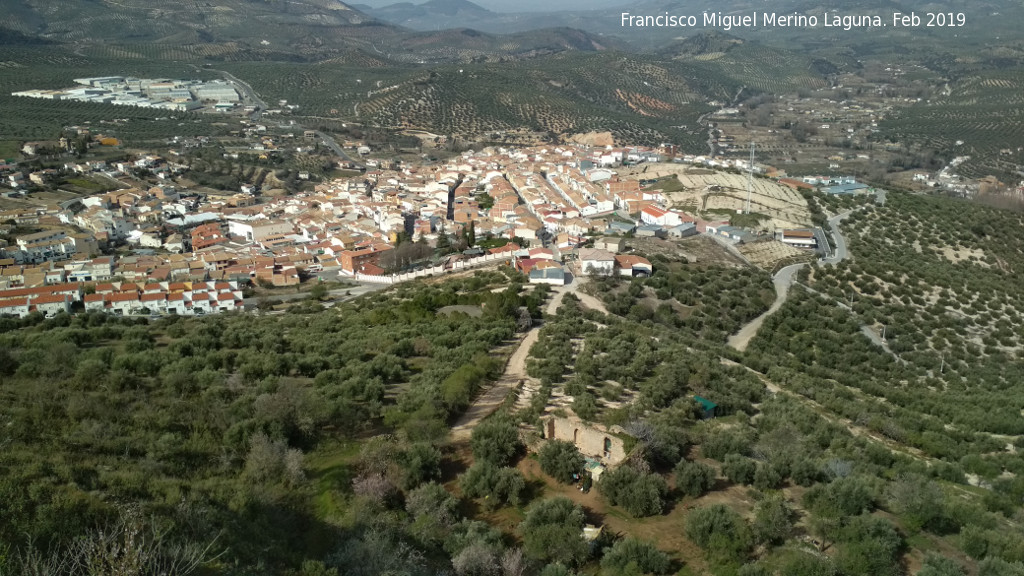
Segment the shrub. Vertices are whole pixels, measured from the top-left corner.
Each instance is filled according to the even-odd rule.
[[[599,491],[605,496],[612,505],[620,505],[630,514],[635,517],[642,517],[660,514],[663,510],[668,489],[664,479],[659,475],[638,470],[631,466],[625,465],[616,469],[605,472],[601,477],[598,487]]]
[[[499,576],[501,571],[497,554],[494,548],[479,543],[475,543],[462,550],[452,558],[452,565],[457,576]]]
[[[826,557],[820,557],[809,553],[797,552],[789,557],[783,565],[779,573],[788,576],[837,576],[838,570],[830,559]]]
[[[589,545],[583,537],[584,515],[581,507],[564,496],[539,501],[528,510],[525,518],[519,528],[527,555],[536,559],[551,562],[556,562],[569,566],[577,566],[585,560],[589,552]]]
[[[484,498],[484,506],[489,509],[493,509],[503,504],[508,504],[514,506],[520,505],[520,497],[525,485],[525,481],[521,473],[513,468],[498,468],[487,462],[480,461],[473,464],[462,477],[460,482],[464,494],[471,498]]]
[[[747,556],[751,547],[751,536],[750,531],[743,519],[733,509],[721,504],[694,509],[687,518],[685,530],[688,538],[707,552],[709,559],[713,562],[723,564],[741,563]]]
[[[521,448],[518,431],[513,423],[506,419],[491,418],[482,422],[473,429],[471,440],[471,449],[476,460],[484,461],[499,467],[508,465],[519,452]]]
[[[894,576],[900,573],[899,559],[904,545],[903,539],[896,531],[892,524],[886,520],[865,514],[853,518],[840,531],[841,546],[836,557],[836,562],[841,571],[847,574],[855,574],[869,576]]]
[[[400,461],[402,472],[402,484],[405,489],[414,488],[426,482],[440,479],[441,475],[440,467],[442,456],[439,450],[427,443],[416,443],[403,452]]]
[[[670,567],[670,559],[665,553],[660,551],[651,543],[632,538],[627,538],[617,542],[610,548],[606,550],[601,561],[602,572],[614,576],[632,574],[664,574],[668,572]]]
[[[979,565],[978,576],[1024,576],[1024,563],[1018,561],[1011,563],[999,558],[985,558]]]
[[[743,434],[733,431],[712,434],[705,440],[701,446],[704,456],[720,461],[724,461],[729,454],[733,454],[744,455],[748,453],[750,448],[750,440]]]
[[[952,560],[938,555],[934,553],[928,553],[925,557],[922,568],[917,574],[917,576],[966,576],[966,573],[962,567]]]
[[[875,495],[873,487],[860,477],[852,476],[838,479],[826,485],[818,485],[811,488],[804,496],[804,504],[814,515],[833,518],[857,515],[864,511],[868,511],[874,508]]]
[[[893,511],[902,517],[908,529],[912,531],[917,531],[932,524],[944,515],[944,498],[941,488],[933,481],[924,477],[915,475],[906,475],[891,484],[888,492],[890,505]]]
[[[701,496],[707,492],[714,486],[715,472],[713,468],[705,464],[697,462],[688,462],[685,460],[681,460],[674,469],[675,476],[676,488],[682,493],[689,496],[696,497]]]
[[[557,440],[550,440],[543,445],[538,454],[539,463],[543,471],[558,481],[564,483],[572,483],[575,476],[584,470],[585,459],[572,442]]]
[[[756,468],[753,481],[755,488],[762,491],[774,489],[778,487],[784,479],[775,466],[770,464],[762,464]]]
[[[729,480],[735,484],[749,484],[754,478],[757,466],[753,460],[737,454],[729,454],[725,459],[722,468],[722,472]]]
[[[755,509],[755,515],[752,527],[754,536],[759,542],[767,544],[779,544],[786,540],[792,530],[793,522],[793,512],[785,501],[780,497],[771,497],[760,501]]]
[[[443,542],[449,530],[456,522],[456,509],[459,502],[441,486],[432,482],[418,487],[409,493],[406,502],[406,509],[413,521],[409,529],[410,533],[422,542],[426,543]]]

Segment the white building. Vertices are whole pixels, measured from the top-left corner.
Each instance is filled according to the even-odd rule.
[[[579,253],[579,258],[582,274],[586,275],[609,276],[613,274],[615,261],[614,254],[604,250],[583,248]]]

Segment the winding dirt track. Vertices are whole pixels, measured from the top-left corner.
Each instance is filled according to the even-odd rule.
[[[526,362],[531,347],[538,340],[541,323],[536,323],[522,338],[518,346],[511,356],[501,377],[489,388],[480,394],[452,428],[452,440],[456,442],[469,440],[472,430],[478,423],[498,409],[510,392],[518,386],[520,381],[524,381],[524,397],[533,391],[537,382],[526,374]],[[584,306],[608,314],[607,310],[601,301],[594,297],[578,291],[585,279],[574,279],[570,285],[557,288],[545,308],[545,316],[554,316],[566,293],[572,293],[579,298]],[[521,397],[519,402],[524,402],[529,399]]]

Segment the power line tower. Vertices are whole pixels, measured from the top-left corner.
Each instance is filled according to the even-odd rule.
[[[754,162],[755,146],[755,142],[750,142],[750,160],[748,166],[747,191],[747,196],[744,214],[749,214],[751,210],[752,179]]]

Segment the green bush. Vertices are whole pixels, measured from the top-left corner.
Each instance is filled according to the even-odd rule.
[[[864,479],[858,476],[852,476],[838,479],[826,485],[817,485],[808,490],[804,497],[804,505],[815,515],[832,518],[837,518],[857,515],[864,511],[869,511],[875,508],[875,493],[873,487]]]
[[[548,440],[541,448],[538,454],[538,459],[542,470],[551,477],[560,482],[570,484],[575,481],[574,476],[584,472],[585,460],[583,456],[572,442],[557,440]]]
[[[710,490],[714,486],[715,478],[715,472],[713,468],[705,464],[697,462],[689,462],[685,460],[681,460],[676,466],[674,471],[676,487],[681,493],[693,497],[697,497],[701,496]]]
[[[475,459],[487,462],[495,466],[500,467],[508,465],[520,451],[522,446],[516,426],[511,420],[500,418],[489,418],[476,426],[473,430],[470,444]]]
[[[750,484],[753,480],[757,469],[757,465],[753,460],[737,454],[730,454],[726,457],[722,467],[722,472],[729,480],[735,484]]]
[[[783,498],[776,496],[766,498],[759,502],[755,508],[755,514],[752,526],[753,533],[758,542],[766,544],[780,544],[788,538],[792,530],[794,514],[792,510]]]
[[[602,573],[612,576],[640,574],[664,574],[668,573],[671,563],[669,558],[665,553],[660,551],[651,543],[633,538],[627,538],[618,541],[610,548],[605,551],[601,563]]]
[[[921,569],[916,576],[966,576],[966,572],[959,564],[952,560],[938,555],[938,554],[931,552],[926,555]]]
[[[841,571],[847,574],[855,574],[869,576],[897,576],[901,572],[899,560],[904,546],[903,539],[888,520],[868,515],[861,515],[852,518],[847,525],[842,528],[839,534],[840,545],[835,561]]]
[[[709,558],[713,563],[739,565],[747,558],[752,545],[752,541],[750,529],[740,515],[724,504],[716,504],[711,506],[694,509],[687,517],[685,531],[688,538],[707,552]]]
[[[601,476],[598,486],[600,493],[606,497],[610,504],[622,506],[629,514],[635,517],[644,517],[660,514],[664,508],[666,495],[668,491],[667,485],[661,475],[639,470],[629,465],[623,465],[615,469],[604,472]]]
[[[415,443],[403,452],[399,459],[402,472],[402,484],[404,489],[412,489],[426,482],[440,480],[441,476],[441,464],[442,456],[439,450],[427,443]]]
[[[557,497],[536,502],[527,512],[525,517],[519,528],[526,553],[534,559],[550,562],[556,562],[568,566],[579,566],[589,555],[589,545],[583,536],[584,514],[581,507],[565,497]]]
[[[525,487],[525,481],[521,473],[513,468],[498,468],[485,461],[475,462],[462,476],[460,482],[464,494],[471,498],[484,498],[484,508],[493,509],[505,504],[513,506],[519,506],[521,502],[521,494]]]

